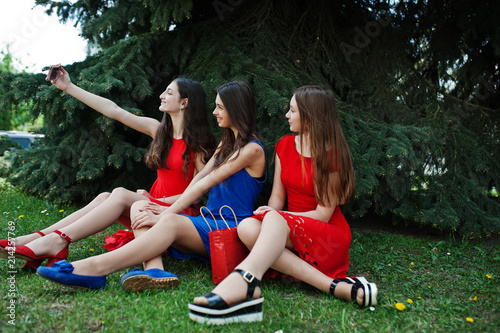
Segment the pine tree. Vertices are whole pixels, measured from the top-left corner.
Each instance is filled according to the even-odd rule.
[[[270,161],[275,141],[288,132],[284,116],[294,89],[305,84],[318,84],[333,90],[338,98],[339,115],[354,158],[358,191],[355,198],[342,209],[352,216],[362,216],[370,211],[393,217],[394,222],[412,223],[447,231],[458,231],[464,236],[496,235],[499,231],[500,203],[488,196],[493,188],[499,188],[498,77],[499,39],[495,38],[496,10],[488,3],[469,5],[467,1],[412,1],[395,3],[390,1],[304,1],[292,0],[224,1],[131,1],[77,1],[73,4],[44,0],[37,1],[63,20],[76,17],[82,25],[82,35],[101,49],[99,53],[67,68],[73,80],[85,89],[111,99],[131,112],[157,117],[158,96],[171,79],[180,75],[202,82],[210,101],[214,100],[216,87],[229,80],[242,79],[252,84],[259,105],[258,124],[267,146]],[[145,168],[141,160],[149,141],[146,137],[98,114],[45,82],[42,74],[14,75],[2,73],[0,107],[9,109],[21,101],[33,100],[36,112],[46,114],[47,138],[44,146],[18,155],[12,160],[17,175],[10,180],[29,191],[57,200],[88,200],[100,191],[122,186],[132,189],[149,187],[155,173]]]
[[[0,130],[11,130],[13,125],[13,117],[12,110],[7,109],[3,110],[3,108],[0,112]],[[0,62],[0,72],[14,72],[14,69],[12,65],[12,56],[9,51],[8,46],[7,49],[0,52],[2,59]],[[3,154],[4,149],[0,150]],[[3,92],[0,92],[0,95],[3,95]],[[6,146],[7,142],[2,147]]]

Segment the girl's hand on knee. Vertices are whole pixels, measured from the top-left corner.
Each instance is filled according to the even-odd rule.
[[[151,202],[139,210],[142,212],[148,211],[158,215],[162,213],[168,207]]]
[[[131,225],[132,229],[139,229],[145,227],[151,227],[155,225],[159,220],[159,216],[149,211],[143,211],[136,215],[132,220]]]
[[[276,210],[275,209],[269,206],[259,206],[253,213],[256,215],[264,215],[268,212],[274,210]]]

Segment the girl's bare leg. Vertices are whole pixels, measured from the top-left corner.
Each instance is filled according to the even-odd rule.
[[[236,268],[251,272],[259,281],[270,266],[280,257],[287,244],[289,229],[285,220],[276,212],[273,211],[266,214],[263,221],[261,231],[250,253],[244,261],[239,264]],[[219,295],[229,305],[239,302],[245,299],[247,290],[247,284],[239,274],[231,274],[223,280],[212,292]],[[205,297],[198,297],[194,299],[194,304],[209,305]],[[256,288],[253,298],[260,297],[260,288]]]
[[[77,261],[72,263],[74,267],[73,274],[104,276],[128,267],[136,265],[162,254],[171,245],[182,251],[208,256],[202,240],[197,230],[189,218],[175,214],[168,214],[161,218],[160,221],[139,237],[120,248],[110,252],[97,256]]]
[[[249,255],[237,268],[250,271],[257,279],[261,279],[266,270],[270,267],[282,273],[289,275],[309,284],[329,294],[332,279],[304,261],[286,248],[293,248],[289,234],[290,230],[284,218],[276,212],[269,212],[261,223],[254,219],[245,219],[238,227],[238,234],[240,238],[251,251]],[[246,283],[239,275],[231,274],[212,291],[217,294],[230,304],[243,300],[246,294]],[[341,281],[335,289],[335,297],[341,298],[350,301],[352,285]],[[202,305],[208,305],[205,297],[196,297],[194,303]],[[364,294],[363,289],[358,289],[357,301],[362,304]],[[253,297],[261,295],[259,289]]]
[[[289,250],[285,249],[282,254],[278,259],[271,267],[276,270],[282,273],[296,278],[324,292],[329,293],[332,279],[315,268],[308,263],[301,259]],[[335,297],[343,299],[347,301],[351,301],[351,290],[354,285],[344,282],[337,283],[335,290]],[[357,298],[358,303],[362,304],[364,300],[364,292],[362,289],[358,289]]]
[[[66,234],[75,242],[105,229],[111,225],[121,216],[129,216],[129,212],[130,208],[135,201],[143,200],[144,196],[122,188],[116,188],[109,196],[106,200],[89,210],[86,208],[90,205],[75,213],[79,218],[65,226],[58,223],[44,230],[52,231],[56,230],[55,225],[58,225],[58,230]],[[66,240],[54,233],[46,233],[46,236],[37,239],[26,245],[38,256],[45,255],[54,255],[61,251],[67,244]],[[85,215],[80,211],[86,210]]]
[[[151,259],[143,262],[143,266],[144,270],[151,269],[155,269],[153,268],[164,270],[162,256],[161,254]],[[144,207],[149,201],[143,200],[145,201],[139,201],[134,203],[131,208],[130,214],[132,217],[138,214],[140,209]],[[134,229],[134,233],[135,239],[145,234],[151,227],[145,227],[140,229]]]
[[[290,251],[288,248],[285,248],[279,258],[270,267],[282,273],[296,278],[318,289],[328,293],[332,280],[331,278],[325,275]],[[238,236],[249,249],[253,248],[258,238],[261,231],[262,224],[258,219],[249,218],[242,221],[238,227]],[[287,225],[287,236],[288,242],[287,247],[294,248],[288,236],[290,231]],[[282,219],[285,224],[287,223],[278,213],[277,215]]]
[[[50,226],[40,231],[47,235],[55,230],[65,227],[73,223],[88,213],[106,200],[111,194],[107,192],[105,192],[100,194],[84,207]],[[15,242],[16,246],[20,246],[25,245],[41,237],[38,233],[33,233],[26,235],[20,236],[15,238]]]

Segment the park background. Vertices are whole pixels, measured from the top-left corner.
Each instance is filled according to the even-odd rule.
[[[35,1],[61,20],[78,22],[82,35],[90,44],[86,60],[65,65],[73,80],[85,89],[111,99],[131,112],[158,118],[158,96],[173,78],[181,76],[200,81],[205,89],[212,109],[216,88],[227,81],[238,79],[247,80],[253,87],[258,103],[258,126],[272,160],[273,144],[289,130],[284,117],[294,89],[305,84],[318,84],[334,91],[344,132],[351,148],[356,172],[357,195],[342,211],[357,225],[369,228],[375,224],[401,233],[411,229],[420,236],[445,238],[427,240],[431,245],[418,245],[437,269],[441,259],[456,268],[465,267],[464,262],[445,259],[449,248],[459,247],[468,268],[459,275],[477,282],[477,294],[482,290],[486,296],[483,304],[474,303],[484,314],[481,330],[498,326],[498,279],[500,202],[498,198],[499,178],[499,88],[500,28],[497,23],[499,8],[490,1],[354,1],[241,0],[189,1],[43,1]],[[36,148],[8,154],[0,163],[0,173],[10,182],[1,188],[20,197],[27,194],[48,205],[82,205],[99,193],[120,186],[131,189],[148,188],[155,178],[155,172],[144,167],[142,157],[149,143],[147,137],[101,115],[47,83],[44,74],[22,71],[13,66],[14,60],[6,50],[0,67],[0,123],[3,130],[28,122],[45,135],[45,140]],[[388,252],[407,258],[408,249],[380,248],[372,252],[368,246],[389,241],[400,247],[415,242],[387,235],[372,239],[362,232],[353,240],[352,274],[367,275],[397,289],[397,282],[384,274]],[[13,215],[1,220],[2,227],[15,217],[19,232],[32,232],[38,223],[54,223],[33,210],[32,222],[26,222],[16,213],[3,200],[1,209]],[[418,331],[422,324],[431,330],[458,328],[469,323],[459,309],[460,318],[437,328],[428,323],[409,322],[409,327]],[[370,331],[366,324],[356,325],[354,308],[338,303],[336,318],[342,314],[354,323],[345,326]],[[394,298],[389,297],[381,302],[394,312]],[[388,322],[387,331],[405,328],[399,321],[393,326]],[[264,204],[270,190],[269,183],[259,201]],[[415,280],[406,278],[405,289],[411,290]],[[462,292],[464,299],[474,299],[473,291]],[[376,318],[382,322],[391,317],[387,312]],[[422,308],[423,313],[435,309],[435,305]],[[90,255],[81,248],[75,254]],[[213,120],[214,133],[220,134]],[[449,297],[444,293],[435,297]]]

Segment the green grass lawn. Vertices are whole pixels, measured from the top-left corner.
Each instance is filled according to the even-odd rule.
[[[213,288],[209,264],[194,260],[184,262],[165,256],[166,269],[178,275],[182,283],[176,290],[130,293],[120,287],[120,277],[127,271],[115,273],[108,277],[105,291],[87,291],[68,288],[49,282],[35,274],[21,271],[23,261],[17,260],[12,270],[7,260],[0,259],[1,282],[0,287],[1,311],[0,332],[108,331],[113,332],[135,331],[158,332],[275,332],[281,330],[285,333],[294,332],[497,332],[500,326],[499,280],[500,270],[500,246],[498,241],[490,241],[486,244],[465,241],[439,240],[358,229],[353,234],[349,275],[362,275],[377,283],[379,290],[379,305],[373,310],[360,308],[354,304],[335,299],[308,286],[285,279],[264,280],[262,291],[264,298],[264,320],[258,323],[229,325],[216,327],[198,324],[189,320],[187,305],[194,297],[208,292]],[[0,179],[0,192],[1,238],[6,238],[10,226],[11,234],[20,235],[41,229],[73,211],[77,208],[27,196]],[[71,245],[69,261],[103,253],[104,238],[120,228],[116,224],[108,230]],[[406,308],[400,312],[396,307],[397,302],[403,304]]]

